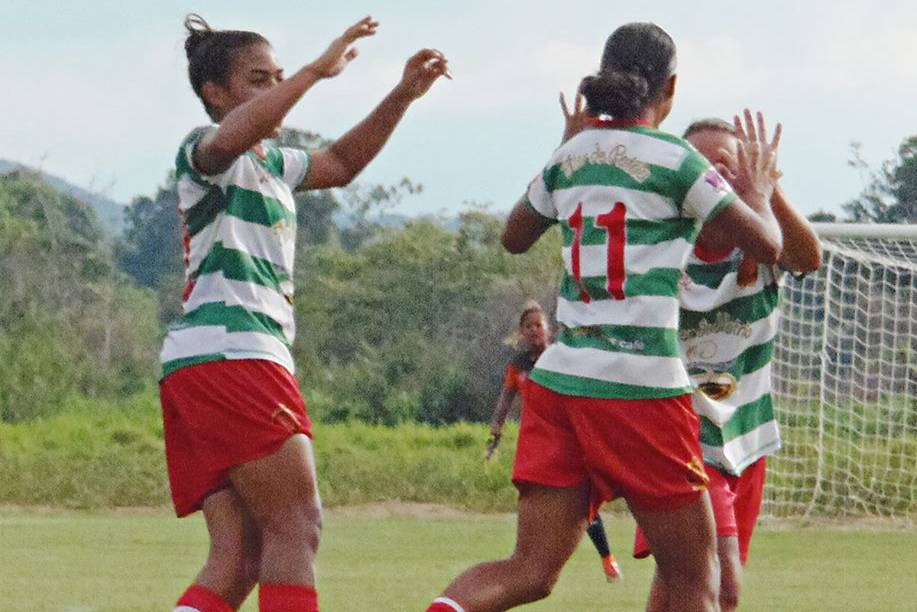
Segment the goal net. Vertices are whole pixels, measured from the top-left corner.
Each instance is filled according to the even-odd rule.
[[[771,516],[835,517],[839,518],[874,517],[912,525],[917,513],[917,273],[917,226],[897,225],[814,224],[824,247],[821,270],[798,280],[788,276],[782,296],[782,313],[773,362],[775,412],[781,427],[784,448],[770,460],[763,512]]]

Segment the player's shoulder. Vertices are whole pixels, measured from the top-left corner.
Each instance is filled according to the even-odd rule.
[[[512,367],[518,370],[526,372],[530,371],[534,366],[536,359],[533,358],[530,352],[526,349],[522,349],[516,351],[510,358],[507,364],[507,367]]]
[[[194,127],[186,136],[182,139],[176,155],[175,166],[177,175],[189,174],[198,175],[197,171],[193,168],[192,157],[194,148],[203,136],[213,130],[218,129],[213,125]]]

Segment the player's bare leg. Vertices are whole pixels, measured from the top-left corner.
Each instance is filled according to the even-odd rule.
[[[739,539],[735,536],[717,538],[718,555],[721,575],[719,601],[722,612],[732,612],[738,608],[739,597],[741,589],[743,569],[740,560]]]
[[[321,507],[317,486],[311,440],[304,434],[297,434],[290,437],[279,450],[267,457],[235,467],[230,475],[234,487],[241,497],[259,530],[261,539],[260,583],[288,584],[312,586],[315,582],[313,566],[318,547],[321,527]]]
[[[721,612],[732,612],[738,608],[739,597],[741,589],[742,571],[739,552],[738,538],[734,536],[716,538],[720,568],[720,580],[719,603]],[[668,593],[657,568],[654,574],[649,600],[646,608],[646,612],[663,612],[667,609]]]
[[[643,530],[657,563],[658,572],[667,592],[666,610],[677,610],[687,612],[708,612],[718,610],[719,575],[713,514],[708,495],[705,491],[697,500],[681,508],[669,511],[649,511],[631,507],[631,511]]]
[[[240,607],[257,582],[260,553],[260,544],[258,530],[236,492],[231,489],[224,489],[209,496],[204,500],[202,508],[210,537],[210,547],[208,559],[194,582],[220,595],[233,609]]]
[[[520,495],[518,510],[517,543],[512,556],[502,561],[484,563],[473,567],[460,576],[445,590],[444,595],[460,604],[466,612],[488,612],[506,609],[548,597],[564,565],[576,548],[586,528],[589,505],[589,485],[584,483],[575,487],[559,488],[531,485],[524,487]]]

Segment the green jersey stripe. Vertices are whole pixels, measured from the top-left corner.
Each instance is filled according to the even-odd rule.
[[[206,353],[189,357],[171,360],[163,363],[162,368],[162,373],[161,378],[164,378],[173,372],[184,367],[205,363],[217,361],[221,361],[227,359],[226,355],[222,353]]]
[[[702,450],[705,462],[727,472],[738,475],[745,469],[763,456],[776,453],[781,447],[780,433],[777,422],[773,420],[765,423],[744,435],[733,439],[722,446],[712,446],[701,443]]]
[[[706,264],[689,264],[686,269],[686,273],[694,283],[713,289],[720,287],[724,276],[730,273],[735,273],[738,269],[740,261],[738,258],[730,258],[723,261]]]
[[[681,276],[680,270],[672,268],[658,268],[646,274],[633,274],[627,275],[624,285],[624,291],[625,297],[649,296],[676,297]],[[598,300],[611,299],[607,287],[608,280],[606,276],[581,277],[579,285],[573,277],[565,272],[560,286],[560,297],[569,301],[580,301],[580,286],[584,289],[591,299]]]
[[[193,205],[184,212],[185,227],[189,235],[193,237],[215,220],[218,215],[226,208],[226,198],[223,192],[217,186],[210,186],[204,195]]]
[[[682,218],[657,220],[626,219],[626,236],[628,245],[654,245],[665,242],[681,239],[693,244],[699,231],[697,224],[694,220]],[[608,231],[604,228],[596,227],[594,217],[584,217],[583,221],[584,225],[580,244],[584,246],[606,245],[608,241]],[[568,248],[572,245],[575,232],[568,224],[561,224],[563,246]]]
[[[557,341],[574,348],[593,348],[609,351],[668,357],[678,354],[677,332],[673,329],[620,325],[598,325],[573,328],[574,329],[563,328]]]
[[[179,329],[187,327],[221,325],[225,327],[227,332],[248,332],[269,333],[285,344],[289,344],[281,325],[265,313],[246,309],[240,306],[228,306],[221,302],[212,302],[203,304],[192,311],[185,313],[179,326],[174,329]]]
[[[280,201],[258,192],[254,192],[237,186],[228,186],[227,191],[228,206],[226,210],[227,214],[252,223],[269,227],[279,224],[289,224],[295,227],[296,221],[296,215],[294,211],[290,210]]]
[[[626,172],[618,168],[604,164],[586,164],[568,175],[563,164],[558,164],[547,169],[544,180],[549,193],[559,190],[580,187],[604,186],[621,188],[658,195],[679,202],[684,196],[686,190],[678,185],[675,179],[676,172],[655,166],[651,167],[649,177],[641,181],[636,180]]]
[[[767,342],[759,345],[751,346],[740,354],[730,366],[725,371],[731,374],[737,379],[756,371],[766,366],[771,360],[773,356],[773,338]],[[694,365],[689,365],[688,371],[691,375],[703,373],[704,369]]]
[[[764,288],[758,293],[738,298],[720,307],[716,312],[726,313],[730,318],[750,323],[768,317],[776,308],[779,295],[778,286],[771,285]],[[712,322],[715,312],[702,312],[682,310],[680,327],[684,329],[696,328],[705,320]]]
[[[226,248],[220,242],[216,242],[195,272],[195,276],[221,271],[224,277],[231,280],[249,282],[273,289],[279,293],[284,294],[282,283],[291,281],[290,275],[277,266],[266,260],[255,257],[238,250]]]
[[[718,427],[705,416],[701,416],[701,434],[700,438],[702,443],[711,446],[720,446],[732,439],[747,434],[766,422],[774,420],[771,395],[767,394],[756,400],[738,407],[734,415],[722,428]]]
[[[591,378],[544,370],[536,367],[530,374],[530,379],[543,386],[561,394],[566,395],[604,399],[640,399],[676,397],[690,392],[690,387],[680,387],[672,388],[641,385],[634,385],[602,381]]]

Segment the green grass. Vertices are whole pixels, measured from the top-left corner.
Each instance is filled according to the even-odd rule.
[[[199,515],[180,521],[162,512],[86,512],[0,509],[0,610],[26,609],[35,612],[166,611],[196,572],[206,552],[206,532]],[[503,556],[513,547],[514,519],[511,515],[441,513],[403,514],[344,508],[327,514],[318,570],[321,607],[328,611],[371,610],[401,612],[421,609],[458,573],[474,562]],[[913,531],[886,531],[827,528],[760,528],[753,543],[742,609],[748,611],[917,610],[917,583],[913,580],[917,561],[917,534]],[[627,554],[634,529],[631,520],[622,516],[605,516],[612,542],[622,560],[626,580],[616,585],[605,584],[592,546],[585,540],[566,568],[553,595],[547,601],[524,608],[535,611],[641,610],[649,586],[652,562],[631,560]],[[244,610],[256,610],[251,597]]]

